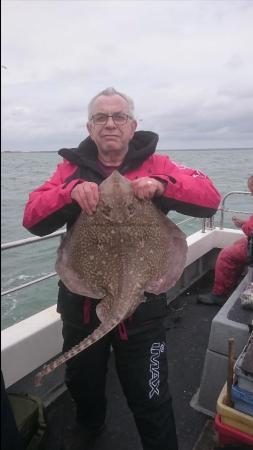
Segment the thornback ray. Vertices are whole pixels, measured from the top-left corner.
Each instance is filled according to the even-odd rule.
[[[174,223],[157,208],[151,200],[140,200],[135,196],[130,181],[115,171],[99,185],[99,200],[96,211],[93,215],[89,216],[83,210],[73,226],[67,233],[58,250],[56,265],[56,270],[60,278],[71,292],[92,298],[101,299],[96,309],[97,315],[101,323],[88,337],[56,359],[43,367],[34,380],[37,385],[41,383],[44,377],[71,358],[87,348],[100,339],[133,313],[145,297],[144,292],[153,293],[157,295],[164,292],[173,287],[181,275],[185,266],[187,250],[186,236]]]

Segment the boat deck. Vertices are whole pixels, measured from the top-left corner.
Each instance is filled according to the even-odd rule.
[[[212,422],[209,417],[191,408],[190,403],[192,397],[198,389],[200,381],[209,335],[212,320],[218,311],[220,307],[197,304],[197,293],[206,291],[210,287],[213,278],[209,276],[194,285],[170,304],[168,308],[168,314],[166,322],[168,349],[169,377],[169,383],[173,401],[180,450],[212,450],[216,448],[210,432]],[[129,410],[116,373],[112,354],[109,367],[107,387],[108,405],[106,428],[102,435],[92,444],[85,446],[77,440],[71,446],[66,444],[66,438],[69,426],[73,425],[75,416],[73,403],[67,391],[48,408],[47,412],[48,428],[48,435],[46,443],[46,450],[87,450],[91,448],[95,450],[138,450],[142,449],[133,418]],[[198,439],[203,429],[204,431],[201,443],[197,444]]]

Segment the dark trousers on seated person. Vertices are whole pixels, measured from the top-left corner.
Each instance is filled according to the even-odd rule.
[[[166,338],[162,319],[157,319],[145,323],[139,324],[138,327],[126,326],[127,336],[125,340],[121,338],[118,327],[83,352],[67,362],[66,377],[66,384],[77,406],[77,420],[82,423],[90,430],[97,428],[105,422],[106,404],[105,387],[108,361],[110,354],[110,345],[114,351],[116,368],[126,399],[134,417],[144,450],[178,450],[177,440],[173,413],[167,378],[168,374],[166,350]],[[75,327],[63,320],[63,330],[64,344],[63,351],[67,350],[91,333],[98,325],[98,320],[93,318],[88,325],[82,327]]]

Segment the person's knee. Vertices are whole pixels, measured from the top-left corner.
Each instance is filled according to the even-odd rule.
[[[172,399],[168,388],[166,385],[161,391],[160,386],[156,386],[152,387],[149,386],[149,388],[143,396],[137,395],[128,396],[127,399],[128,404],[134,415],[142,416],[144,414],[150,413],[154,412],[155,413],[160,410],[164,411],[168,411],[172,410]]]

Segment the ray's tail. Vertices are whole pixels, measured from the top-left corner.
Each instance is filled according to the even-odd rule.
[[[45,377],[67,361],[75,356],[82,351],[89,347],[104,336],[113,329],[119,324],[120,320],[114,318],[110,321],[106,323],[101,323],[98,328],[97,328],[88,336],[84,339],[78,344],[74,346],[63,354],[48,364],[44,365],[41,371],[36,374],[34,381],[35,386],[39,386],[42,384]]]

